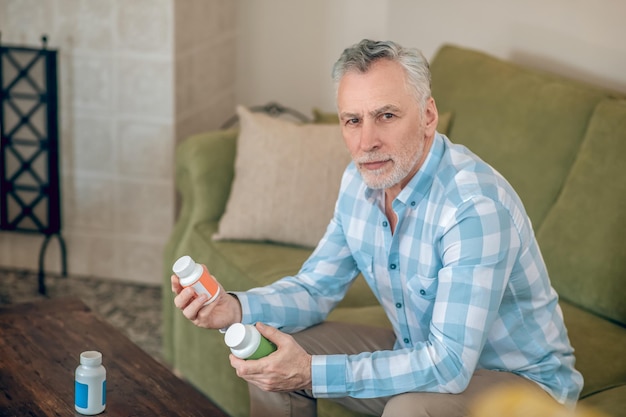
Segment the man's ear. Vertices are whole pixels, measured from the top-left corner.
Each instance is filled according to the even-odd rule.
[[[430,97],[427,101],[424,114],[425,118],[425,132],[427,136],[434,135],[437,127],[438,121],[438,112],[434,98]]]

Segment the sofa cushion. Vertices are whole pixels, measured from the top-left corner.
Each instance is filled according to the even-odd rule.
[[[624,407],[626,395],[626,384],[603,391],[583,399],[580,402],[584,407],[602,414],[594,414],[589,417],[607,417],[612,416],[616,417],[623,416],[625,408]]]
[[[276,244],[270,244],[253,240],[245,241],[215,240],[211,238],[217,230],[218,225],[214,222],[207,222],[197,225],[196,232],[203,241],[211,256],[207,263],[212,272],[229,291],[239,291],[261,286],[267,285],[285,276],[297,273],[303,263],[311,253],[310,249],[295,246]]]
[[[448,135],[452,141],[466,145],[475,153],[502,173],[518,192],[537,231],[555,200],[578,151],[589,119],[595,106],[606,94],[601,91],[558,77],[522,68],[512,63],[503,61],[480,52],[445,45],[436,55],[431,64],[433,96],[440,112],[453,112],[454,120]]]
[[[578,156],[560,196],[538,233],[538,238],[554,287],[562,297],[589,310],[622,323],[626,325],[626,246],[623,241],[626,236],[626,178],[623,159],[626,154],[626,101],[607,100],[599,104],[593,116]]]
[[[262,240],[314,247],[322,236],[332,216],[342,174],[351,159],[343,141],[338,125],[299,124],[258,113],[253,113],[239,105],[237,111],[241,125],[235,162],[235,175],[225,212],[220,222],[216,239]]]
[[[215,241],[210,238],[216,232],[217,225],[214,221],[198,224],[195,231],[200,238],[205,242],[204,247],[211,249],[205,252],[203,259],[224,287],[232,291],[240,291],[269,284],[283,277],[296,274],[311,253],[310,249],[291,245],[271,244],[253,241]],[[368,307],[373,306],[380,311],[372,313],[372,317],[376,317],[376,323],[384,323],[386,317],[384,312],[365,280],[360,275],[355,281],[338,307],[347,310],[353,307]],[[332,316],[337,320],[348,321],[352,315],[346,316],[339,311]],[[210,259],[206,259],[206,255],[210,255]]]
[[[571,344],[575,351],[576,362],[575,366],[584,376],[584,386],[580,397],[583,398],[616,386],[626,384],[626,356],[624,356],[624,346],[626,346],[626,332],[624,328],[616,324],[612,323],[573,305],[561,299],[560,303]]]

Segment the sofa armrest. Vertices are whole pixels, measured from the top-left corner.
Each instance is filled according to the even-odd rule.
[[[192,136],[178,145],[176,153],[176,169],[175,173],[176,187],[182,197],[181,215],[188,215],[191,224],[197,224],[204,221],[218,221],[224,211],[228,198],[234,174],[234,158],[235,160],[237,129],[213,131]]]
[[[234,173],[234,164],[236,148],[237,129],[207,132],[189,137],[177,146],[175,160],[175,178],[176,188],[181,197],[181,209],[164,251],[163,278],[163,288],[169,288],[173,262],[189,248],[180,248],[194,228],[202,222],[219,220],[226,206]],[[164,295],[162,304],[163,310],[164,358],[171,363],[173,359],[173,342],[172,335],[175,310],[171,297]]]

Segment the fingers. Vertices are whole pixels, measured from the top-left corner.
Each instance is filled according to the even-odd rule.
[[[181,292],[183,288],[178,277],[174,273],[171,277],[171,288],[173,293],[177,295]]]
[[[174,299],[174,304],[178,309],[182,310],[188,306],[192,302],[196,295],[193,288],[187,288],[185,289],[181,289],[177,294]]]
[[[260,387],[263,385],[260,381],[264,381],[267,377],[265,374],[265,368],[263,359],[255,360],[247,360],[241,359],[230,353],[229,358],[231,366],[235,369],[237,376]],[[266,390],[268,388],[261,388]]]
[[[192,295],[190,302],[181,308],[183,315],[188,319],[194,322],[198,319],[199,311],[204,307],[204,303],[208,301],[208,296],[205,294],[196,295],[192,288],[183,292],[187,293],[191,291]]]
[[[235,369],[238,376],[242,377],[245,372],[244,371],[245,366],[246,362],[245,360],[237,357],[231,353],[230,355],[229,353],[229,358],[231,366]]]
[[[216,299],[209,304],[205,304],[209,300],[209,296],[204,293],[197,294],[193,287],[181,287],[177,277],[173,276],[171,279],[172,285],[172,290],[175,295],[174,300],[175,307],[181,311],[185,317],[197,326],[205,328],[218,329],[226,327],[233,323],[241,321],[241,306],[236,297],[229,294],[220,286],[220,293]]]
[[[190,320],[196,320],[198,313],[208,299],[208,297],[204,294],[197,295],[193,288],[183,288],[178,293],[174,299],[174,303],[177,308],[182,311],[183,315]]]
[[[255,326],[264,337],[278,346],[285,345],[283,344],[289,343],[292,338],[290,335],[286,334],[275,328],[266,324],[259,322],[257,322]]]
[[[271,340],[270,337],[276,337],[276,336],[279,332],[277,329],[271,326],[265,324],[261,322],[257,322],[255,325],[257,329],[262,335]]]
[[[280,347],[277,355],[273,354],[257,360],[243,360],[238,358],[231,354],[229,357],[231,366],[235,369],[237,376],[265,391],[271,391],[275,392],[284,391],[290,391],[311,388],[311,369],[310,356],[306,352],[287,348],[287,352],[281,352]]]
[[[291,335],[282,332],[274,327],[261,323],[257,323],[256,327],[263,336],[277,345],[278,349],[275,353],[256,361],[252,364],[246,363],[244,367],[239,363],[233,363],[238,366],[237,372],[242,378],[266,391],[290,391],[311,388],[312,384],[311,368],[312,356],[305,351]]]

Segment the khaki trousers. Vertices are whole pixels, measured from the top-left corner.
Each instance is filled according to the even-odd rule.
[[[483,370],[478,370],[474,374],[467,389],[463,393],[457,394],[423,393],[407,393],[394,396],[368,399],[358,399],[350,397],[331,399],[352,410],[376,416],[391,417],[463,417],[468,415],[470,405],[474,399],[491,388],[509,385],[520,385],[540,391],[544,395],[549,395],[533,382],[512,373]],[[392,349],[395,341],[395,335],[391,330],[336,322],[326,322],[292,335],[309,354],[355,354],[367,351],[386,350]],[[310,391],[282,392],[278,393],[263,391],[249,383],[251,417],[317,417],[316,400]]]

